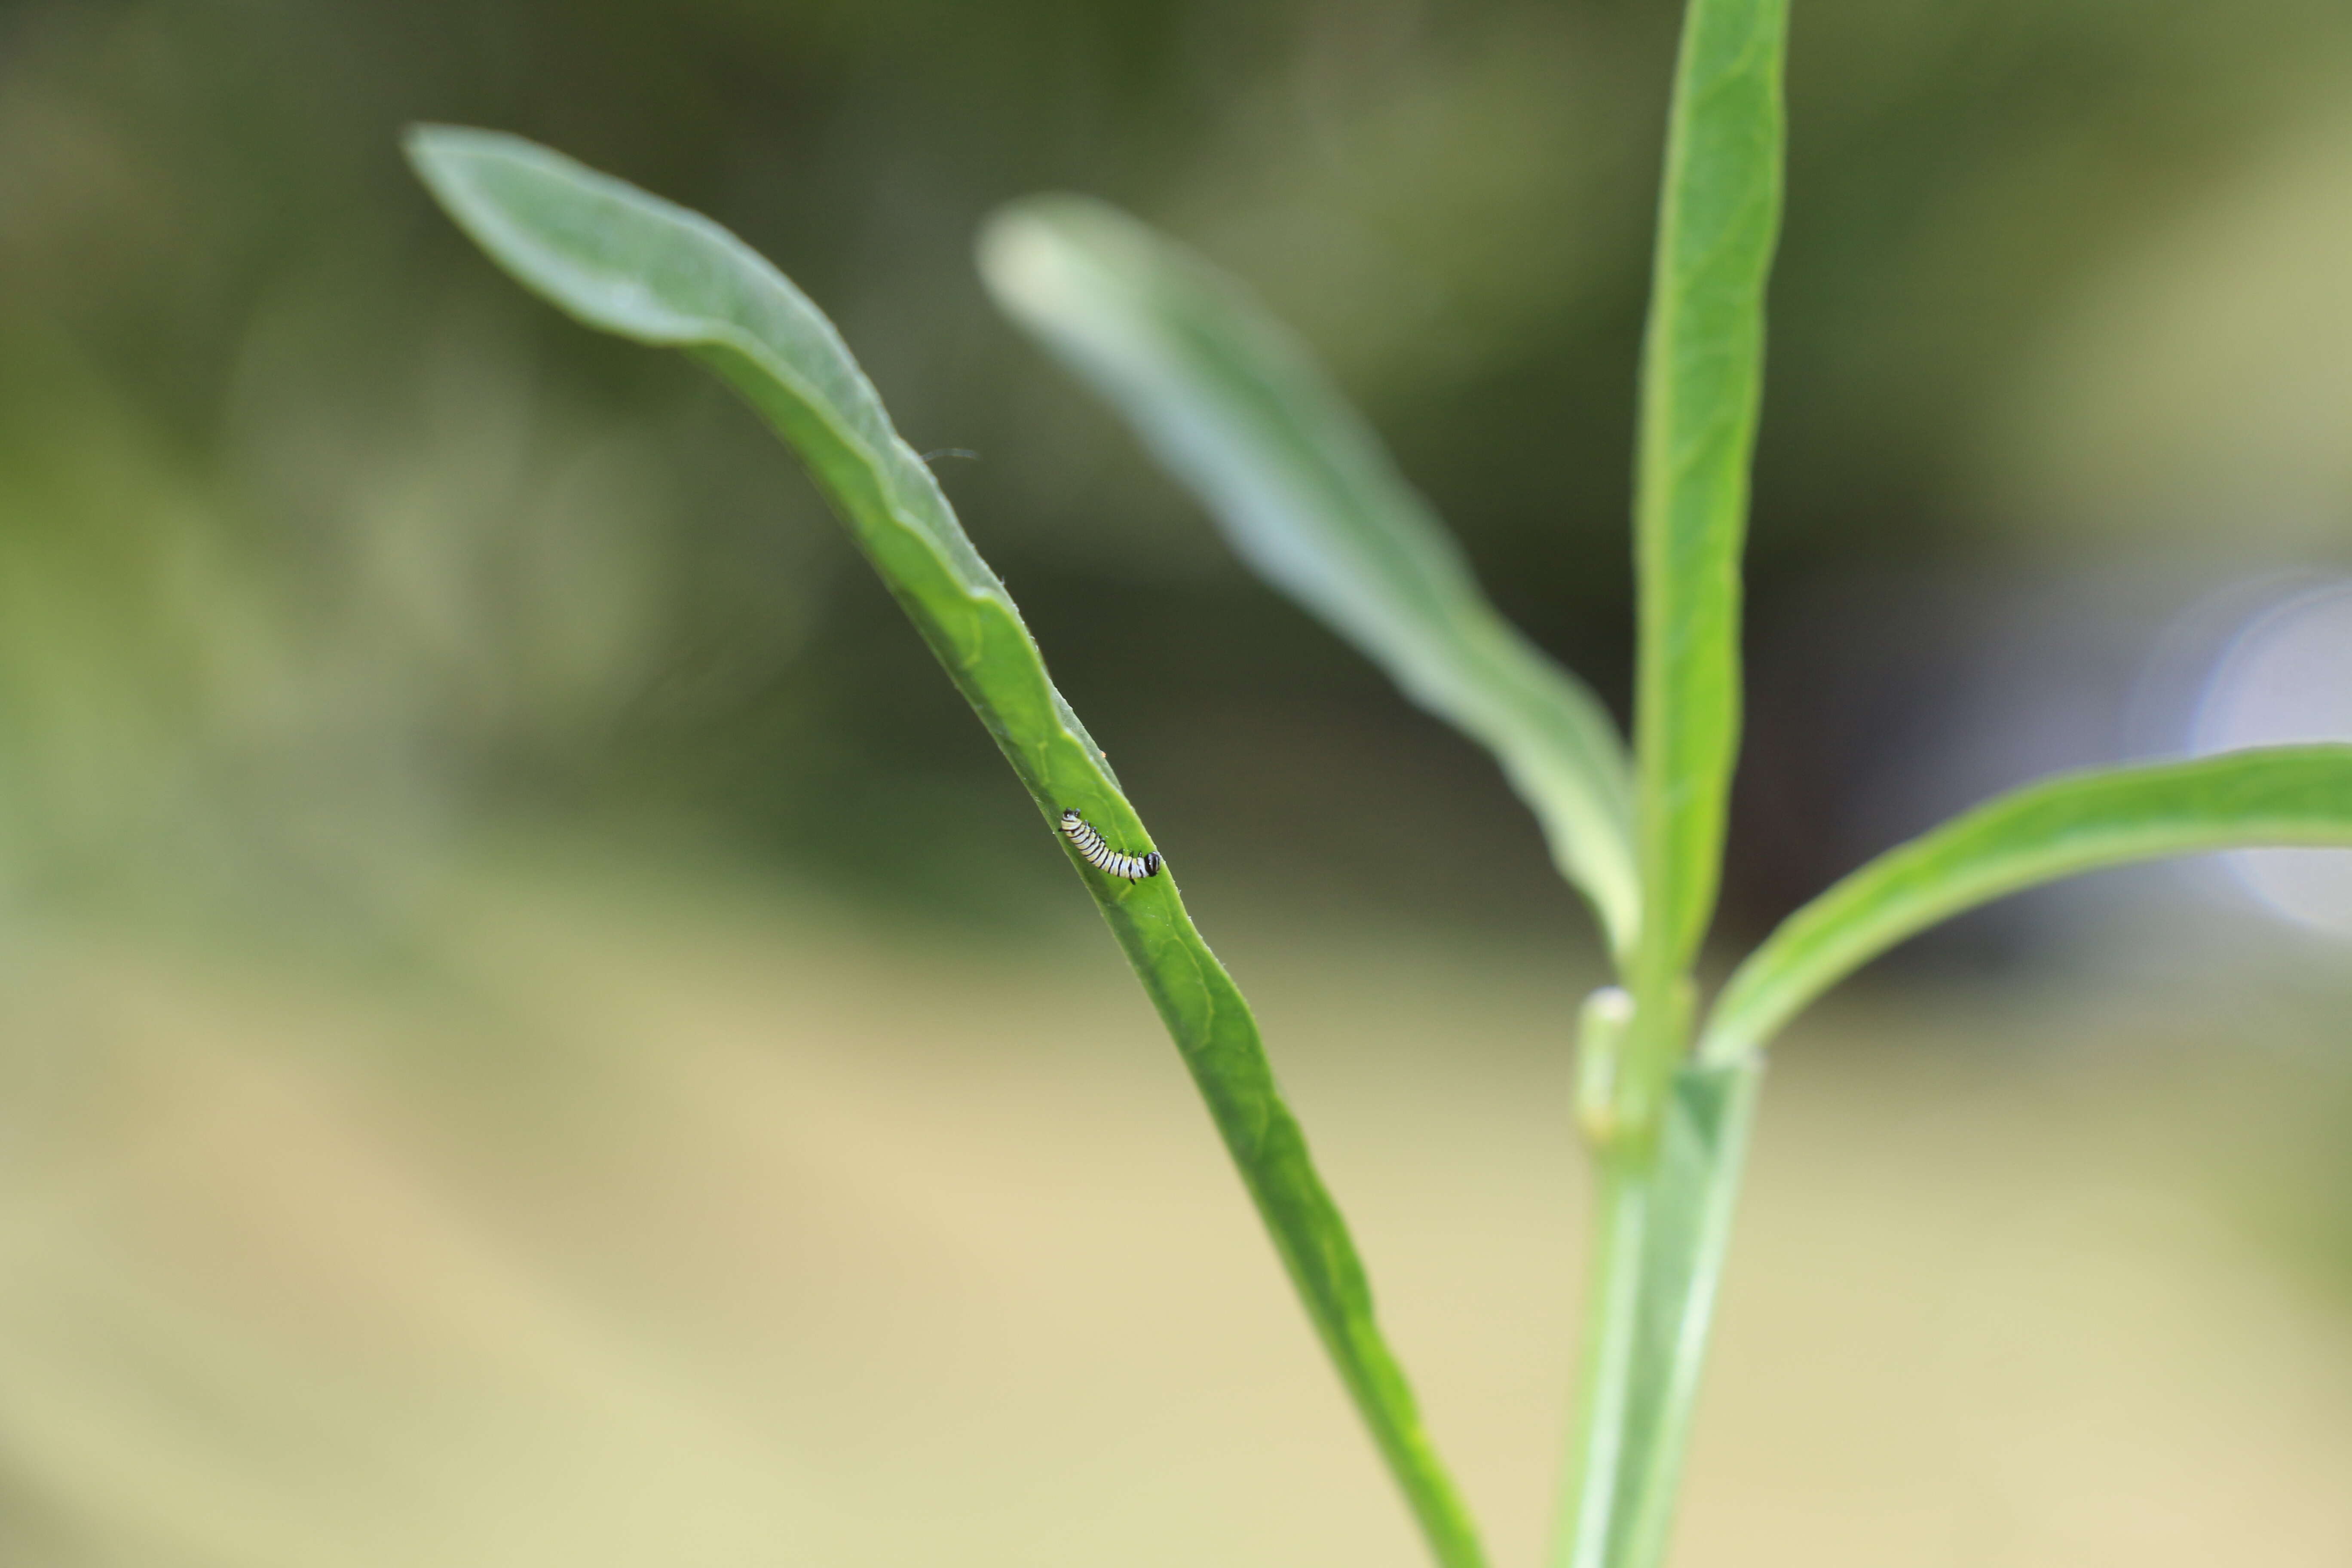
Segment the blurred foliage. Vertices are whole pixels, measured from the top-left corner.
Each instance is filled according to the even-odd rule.
[[[1056,185],[1116,198],[1249,277],[1314,342],[1450,521],[1506,610],[1622,707],[1629,645],[1626,526],[1632,386],[1674,6],[1612,0],[1368,4],[1020,0],[982,7],[919,3],[113,5],[15,0],[0,20],[0,875],[22,893],[162,867],[332,902],[394,895],[466,824],[512,812],[680,822],[832,879],[899,888],[922,866],[921,897],[989,910],[1059,875],[978,731],[755,422],[680,367],[579,334],[504,285],[429,208],[396,163],[396,128],[430,118],[514,128],[721,217],[834,313],[918,447],[977,449],[941,476],[1140,803],[1194,866],[1294,879],[1471,921],[1578,919],[1544,874],[1537,831],[1485,763],[1243,574],[1121,434],[992,317],[970,270],[970,232],[993,203]],[[1778,279],[1755,535],[1757,624],[1817,601],[1824,562],[1983,565],[2150,539],[2188,549],[2342,553],[2352,480],[2339,411],[2352,310],[2324,263],[2352,233],[2352,14],[2329,0],[1933,5],[1815,0],[1796,23],[1789,230]],[[1804,851],[1825,767],[1780,749],[1742,784],[1780,804],[1769,877],[1732,868],[1731,915],[1748,922],[1832,868]],[[957,826],[911,845],[891,825],[917,814]],[[1145,657],[1160,631],[1190,634],[1182,660]]]

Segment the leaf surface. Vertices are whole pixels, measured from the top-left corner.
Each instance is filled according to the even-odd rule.
[[[425,183],[463,228],[519,280],[588,325],[644,342],[684,349],[731,383],[794,450],[1013,765],[1091,893],[1181,1051],[1308,1312],[1442,1563],[1465,1568],[1484,1562],[1468,1516],[1426,1436],[1403,1375],[1376,1325],[1368,1281],[1343,1221],[1312,1164],[1301,1130],[1280,1096],[1248,1005],[1190,921],[1170,872],[1132,883],[1088,868],[1052,826],[1064,807],[1077,807],[1117,848],[1139,855],[1153,846],[1108,763],[1049,679],[1040,653],[1004,588],[971,543],[928,468],[894,430],[875,391],[826,318],[782,275],[719,225],[531,142],[495,132],[432,126],[410,133],[408,153]]]
[[[2186,762],[2086,772],[2060,776],[1999,797],[1870,862],[1789,917],[1725,984],[1702,1039],[1701,1055],[1709,1061],[1735,1061],[1758,1052],[1796,1014],[1841,979],[1908,937],[1968,909],[2016,891],[2088,870],[2144,860],[2229,848],[2290,845],[2352,847],[2352,745],[2307,745],[2226,752]]]
[[[1762,380],[1765,290],[1780,221],[1784,121],[1781,83],[1788,0],[1693,0],[1685,14],[1670,124],[1640,401],[1635,536],[1640,637],[1636,709],[1638,857],[1647,916],[1634,989],[1651,1005],[1686,970],[1711,919],[1717,889],[1726,811],[1740,724],[1740,569]]]
[[[1307,349],[1231,278],[1118,211],[1087,198],[1051,195],[1017,203],[992,218],[980,245],[982,272],[999,303],[1122,413],[1165,468],[1201,499],[1243,560],[1380,665],[1408,697],[1488,748],[1541,822],[1559,869],[1592,901],[1614,952],[1629,952],[1640,915],[1633,853],[1628,759],[1612,720],[1589,688],[1528,640],[1482,594],[1462,552],[1365,423],[1331,385]]]

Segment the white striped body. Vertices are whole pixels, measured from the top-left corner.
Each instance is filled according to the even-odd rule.
[[[1062,814],[1058,824],[1083,858],[1098,870],[1133,881],[1156,876],[1163,861],[1156,851],[1137,857],[1112,850],[1076,809],[1066,809]]]

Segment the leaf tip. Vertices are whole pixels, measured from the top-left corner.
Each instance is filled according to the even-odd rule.
[[[413,171],[445,205],[456,197],[471,166],[491,157],[504,155],[510,158],[525,150],[545,151],[510,133],[437,122],[415,122],[404,127],[400,138],[402,150]]]
[[[976,242],[976,260],[984,283],[1006,313],[1033,325],[1067,320],[1076,311],[1099,317],[1104,304],[1121,296],[1154,272],[1160,247],[1148,229],[1119,209],[1096,198],[1069,193],[1046,193],[1021,198],[998,209],[984,223]]]
[[[413,172],[446,214],[495,257],[502,254],[501,205],[494,194],[497,165],[517,168],[531,163],[561,160],[562,155],[512,133],[444,123],[416,122],[403,128],[401,148]]]
[[[1001,206],[985,220],[975,240],[975,260],[982,281],[1001,307],[1018,319],[1033,319],[1071,286],[1070,256],[1055,222],[1057,208],[1076,197],[1032,196]]]
[[[712,339],[711,310],[677,306],[650,273],[664,260],[690,255],[701,265],[732,268],[736,277],[773,272],[719,226],[551,149],[509,132],[425,122],[405,128],[402,143],[412,167],[449,217],[516,279],[588,325],[648,343],[675,347]]]

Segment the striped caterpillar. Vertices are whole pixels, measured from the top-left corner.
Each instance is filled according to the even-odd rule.
[[[1156,876],[1163,862],[1156,850],[1139,857],[1118,852],[1108,847],[1097,831],[1086,822],[1081,813],[1074,808],[1063,811],[1059,822],[1060,828],[1070,839],[1081,857],[1098,870],[1133,881]]]

